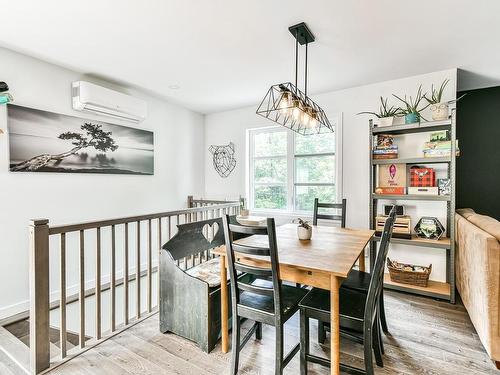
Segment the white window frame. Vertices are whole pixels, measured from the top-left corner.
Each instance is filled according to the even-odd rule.
[[[343,196],[342,169],[342,114],[338,114],[328,118],[335,119],[334,123],[335,129],[335,151],[332,153],[305,154],[295,155],[295,137],[300,135],[279,125],[247,129],[246,178],[246,195],[248,198],[248,207],[250,211],[258,213],[287,214],[295,215],[298,214],[311,214],[308,212],[295,210],[295,191],[297,186],[329,186],[333,184],[311,183],[295,183],[295,164],[296,158],[304,157],[328,155],[335,155],[335,180],[333,185],[336,187],[336,201],[340,202]],[[287,160],[287,180],[285,184],[287,192],[287,207],[283,209],[254,208],[254,194],[255,190],[254,177],[254,138],[257,134],[286,131],[287,135],[287,155],[285,155]]]

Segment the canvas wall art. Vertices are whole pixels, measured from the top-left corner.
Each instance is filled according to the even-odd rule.
[[[132,174],[152,175],[154,171],[154,133],[150,131],[93,120],[86,119],[14,105],[8,105],[8,120],[10,151],[10,172],[44,172]]]

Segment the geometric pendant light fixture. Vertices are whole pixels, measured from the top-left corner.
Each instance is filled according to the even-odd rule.
[[[256,113],[272,121],[290,129],[302,135],[320,134],[334,131],[333,127],[330,123],[322,108],[307,96],[307,82],[308,44],[314,42],[315,38],[305,23],[301,23],[288,28],[295,39],[295,84],[288,82],[277,84],[271,86],[258,108]],[[298,80],[298,57],[299,43],[301,46],[305,45],[305,68],[304,91],[299,90],[297,82]]]

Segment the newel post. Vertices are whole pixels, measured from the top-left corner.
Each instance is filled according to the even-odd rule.
[[[192,208],[193,206],[193,196],[191,195],[189,195],[187,199],[187,208]]]
[[[30,288],[30,367],[32,374],[37,374],[50,367],[49,319],[49,228],[47,219],[35,219],[30,221],[30,252],[29,256],[30,260],[29,268]]]

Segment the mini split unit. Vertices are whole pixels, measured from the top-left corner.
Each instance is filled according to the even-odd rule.
[[[72,83],[72,105],[75,110],[90,112],[111,117],[122,120],[138,123],[144,120],[147,114],[147,105],[145,101],[133,97],[119,92],[84,81],[77,81]]]

